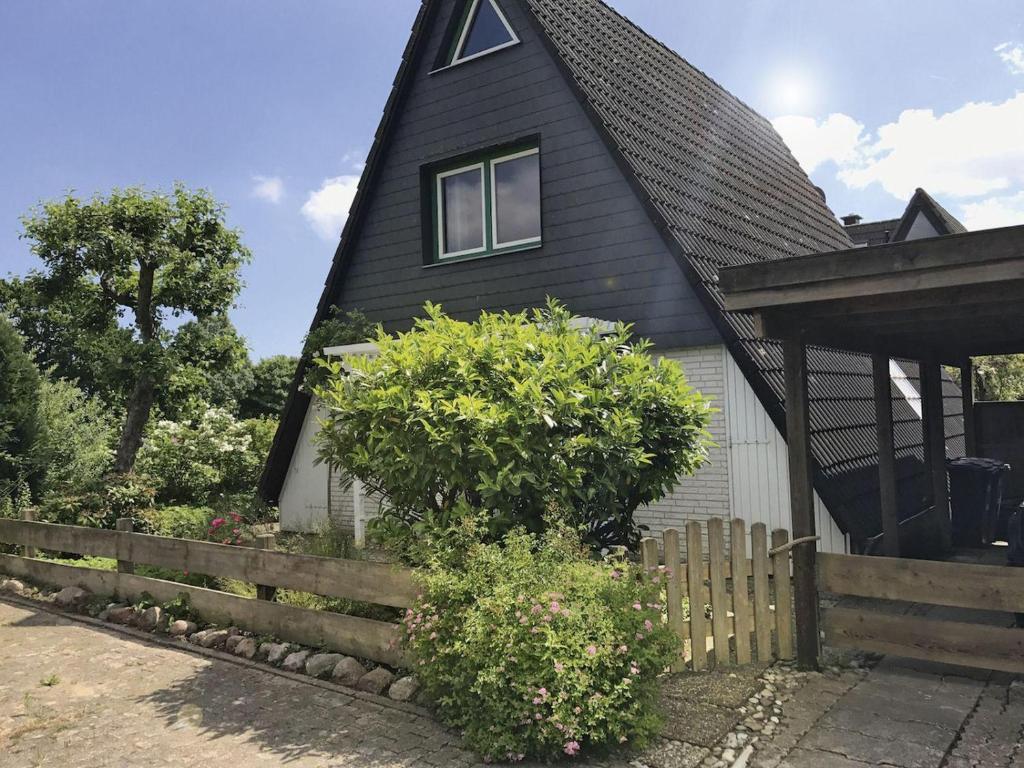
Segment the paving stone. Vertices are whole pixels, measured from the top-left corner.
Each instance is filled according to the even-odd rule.
[[[883,764],[908,768],[938,768],[945,752],[907,741],[882,739],[853,731],[821,727],[817,725],[799,743],[800,748],[826,752],[870,764]]]
[[[941,752],[945,752],[957,736],[957,728],[944,727],[928,723],[904,720],[900,701],[891,701],[888,706],[873,712],[861,709],[838,707],[821,718],[815,727],[830,728],[853,731],[881,740],[897,741],[902,740],[928,747]]]
[[[864,768],[875,764],[850,759],[837,754],[807,749],[795,749],[779,764],[779,768]]]

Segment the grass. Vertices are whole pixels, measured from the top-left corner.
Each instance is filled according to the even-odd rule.
[[[60,678],[55,674],[51,674],[41,679],[39,684],[44,687],[54,687],[60,683]]]

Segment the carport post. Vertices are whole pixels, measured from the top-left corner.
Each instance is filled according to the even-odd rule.
[[[972,361],[969,357],[962,361],[960,368],[963,418],[965,435],[965,448],[967,456],[977,456],[977,450],[973,389],[973,366]]]
[[[944,550],[949,550],[952,546],[951,525],[946,460],[944,421],[944,404],[942,388],[941,365],[934,357],[920,361],[919,365],[920,369],[923,411],[923,427],[927,440],[925,451],[931,487],[931,496],[934,506],[941,544]]]
[[[785,387],[785,402],[793,540],[815,535],[813,500],[812,462],[810,440],[808,384],[806,346],[802,337],[790,337],[783,341]],[[810,541],[793,548],[794,596],[798,666],[804,670],[817,669],[819,652],[818,601],[816,582],[816,542]]]
[[[881,520],[883,536],[883,552],[887,557],[899,557],[899,542],[896,475],[895,466],[895,449],[893,432],[890,363],[888,356],[880,353],[872,353],[872,364],[878,456]]]

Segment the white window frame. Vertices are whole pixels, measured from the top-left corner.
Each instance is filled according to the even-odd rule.
[[[495,0],[473,0],[472,4],[467,15],[456,46],[455,53],[449,66],[454,66],[509,47],[518,44],[520,41],[514,30]],[[494,47],[484,50],[466,57],[461,57],[460,53],[464,46],[468,34],[476,15],[479,5],[483,1],[489,2],[492,8],[511,36],[511,40]]]
[[[491,241],[493,250],[537,243],[541,242],[541,233],[536,236],[508,242],[498,242],[498,219],[499,211],[497,201],[497,188],[495,168],[499,164],[532,155],[539,155],[539,146],[529,149],[492,159],[490,163],[490,178],[491,230]],[[538,184],[538,194],[537,203],[539,209],[541,204],[540,189]],[[538,174],[539,172],[539,159],[538,161]]]
[[[487,202],[485,192],[484,161],[437,173],[435,178],[437,209],[437,245],[438,261],[479,253],[487,252],[486,211]],[[461,174],[473,170],[478,170],[480,179],[481,229],[481,246],[454,252],[445,252],[445,211],[443,187],[443,180],[448,177]]]

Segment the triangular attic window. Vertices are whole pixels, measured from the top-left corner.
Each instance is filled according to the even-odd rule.
[[[464,21],[457,37],[450,64],[456,64],[517,43],[518,39],[495,0],[472,0]]]

